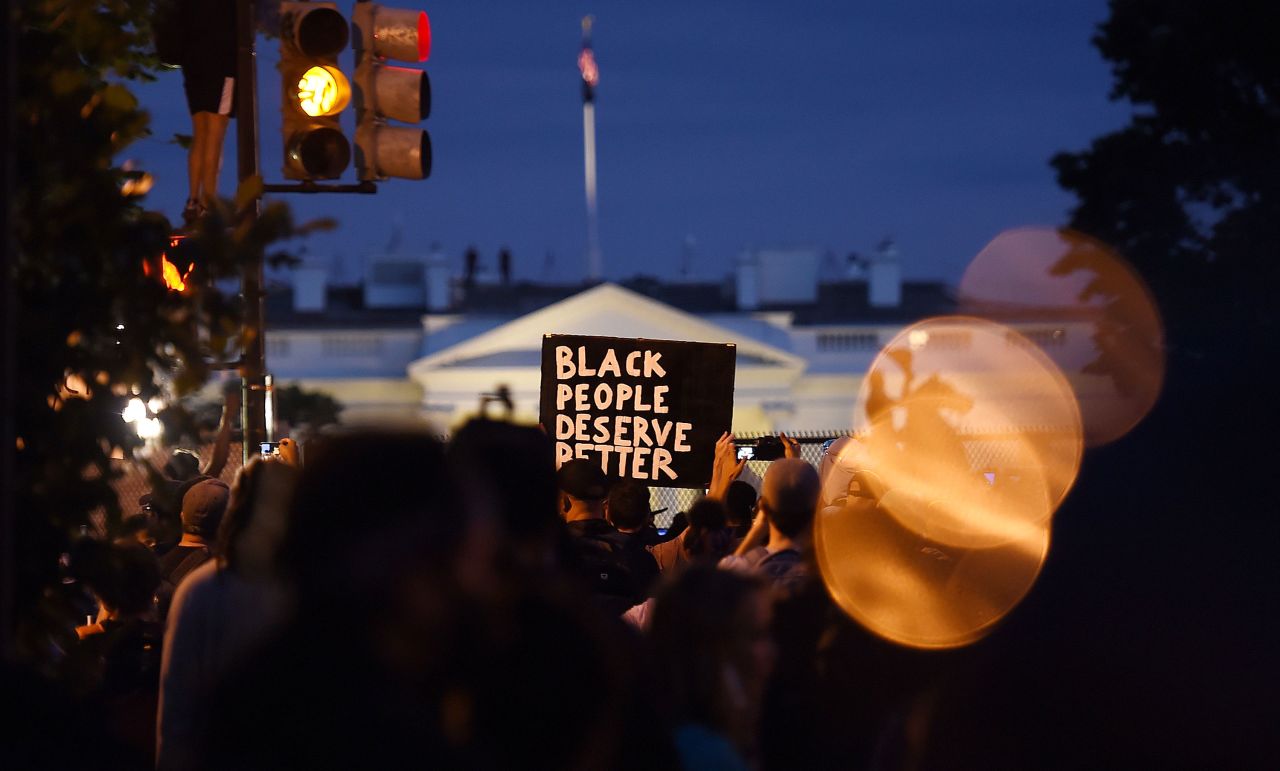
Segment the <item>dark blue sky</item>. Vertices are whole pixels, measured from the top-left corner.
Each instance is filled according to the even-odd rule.
[[[998,232],[1011,226],[1061,223],[1072,200],[1057,188],[1046,160],[1059,149],[1076,149],[1125,121],[1128,108],[1108,102],[1109,72],[1088,40],[1106,13],[1105,0],[1037,3],[1022,0],[840,1],[676,0],[574,2],[470,0],[426,5],[435,32],[429,70],[434,92],[433,116],[427,121],[435,149],[435,169],[429,181],[389,180],[376,196],[288,196],[300,217],[331,215],[340,221],[340,230],[308,239],[308,256],[341,259],[352,279],[365,253],[381,251],[399,225],[406,246],[436,242],[455,259],[473,242],[488,262],[503,243],[512,247],[517,275],[542,278],[547,251],[555,254],[555,279],[577,279],[585,271],[581,104],[577,67],[581,15],[595,14],[594,42],[602,74],[597,103],[601,242],[608,277],[643,273],[676,276],[686,235],[696,238],[694,275],[719,278],[744,246],[812,245],[837,252],[870,251],[886,234],[896,238],[907,276],[957,280],[967,260]],[[185,155],[167,140],[176,132],[191,133],[178,72],[138,90],[153,117],[154,138],[127,150],[158,178],[149,203],[176,218],[186,192]],[[280,181],[279,90],[274,41],[260,40],[261,164],[268,181]],[[221,190],[234,190],[234,140],[228,142]]]

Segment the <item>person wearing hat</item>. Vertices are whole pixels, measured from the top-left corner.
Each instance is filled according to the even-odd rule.
[[[212,557],[212,548],[220,524],[227,507],[230,491],[228,485],[220,480],[211,478],[199,481],[188,490],[182,500],[181,517],[183,532],[178,545],[165,554],[160,562],[161,582],[156,597],[159,618],[162,622],[167,615],[173,595],[183,578]]]
[[[573,459],[564,463],[556,473],[561,495],[561,509],[570,538],[566,567],[590,593],[597,606],[610,615],[619,615],[646,598],[642,579],[634,574],[628,562],[625,539],[605,517],[605,503],[609,490],[608,481],[599,463],[583,459]]]
[[[235,387],[225,390],[223,410],[209,461],[202,466],[199,456],[190,449],[174,449],[161,468],[151,468],[152,489],[140,497],[138,503],[147,514],[156,532],[155,552],[163,557],[177,544],[181,534],[180,515],[184,496],[193,485],[205,479],[219,477],[228,462],[233,420],[240,410],[240,391]]]

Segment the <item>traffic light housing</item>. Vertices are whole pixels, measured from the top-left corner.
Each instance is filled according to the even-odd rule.
[[[338,65],[338,55],[347,45],[350,35],[348,22],[333,2],[282,2],[280,6],[281,23],[280,68],[282,87],[282,129],[284,148],[284,177],[296,180],[334,179],[340,177],[350,164],[351,146],[339,124],[339,114],[350,103],[351,87],[348,79]]]
[[[355,28],[352,42],[356,53],[355,98],[357,117],[355,158],[358,178],[362,181],[396,178],[423,179],[430,175],[432,163],[431,141],[427,131],[414,127],[388,125],[388,120],[417,124],[429,116],[431,105],[430,81],[426,71],[387,65],[386,60],[421,62],[429,57],[431,41],[430,23],[426,13],[420,10],[390,8],[363,1],[355,4],[351,20]]]

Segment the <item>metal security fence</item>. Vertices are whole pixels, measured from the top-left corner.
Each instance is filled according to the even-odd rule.
[[[682,488],[654,487],[651,491],[651,508],[655,510],[665,509],[653,517],[658,528],[667,528],[677,513],[687,511],[704,494],[705,490]],[[848,431],[788,432],[789,437],[799,442],[802,458],[818,468],[827,444],[839,438],[852,435]],[[741,477],[758,488],[760,479],[771,461],[748,461]],[[750,440],[762,438],[765,434],[740,434],[737,438]]]
[[[1054,452],[1069,450],[1071,444],[1079,440],[1074,434],[1050,427],[1033,427],[1014,430],[969,431],[961,433],[961,440],[971,468],[976,472],[986,469],[1012,469],[1033,466],[1039,462],[1036,458],[1026,457],[1029,445],[1024,439],[1029,435],[1037,436],[1037,444]],[[686,511],[704,494],[704,490],[680,488],[652,487],[651,492],[651,508],[662,511],[654,516],[658,527],[668,527],[677,513]],[[122,475],[112,484],[126,515],[136,510],[138,498],[150,490],[150,483],[145,470],[140,464],[118,461]],[[802,458],[820,469],[824,451],[831,441],[854,434],[849,431],[836,430],[787,434],[799,442]],[[232,442],[229,458],[220,478],[230,484],[242,466],[242,451],[240,443]],[[757,486],[770,461],[749,461],[741,478]],[[212,444],[193,448],[205,462],[212,455]],[[744,439],[757,439],[764,435],[753,434],[739,436]],[[101,515],[93,519],[101,533],[102,527]],[[156,464],[164,463],[162,455]]]
[[[119,460],[114,462],[120,476],[112,482],[112,486],[125,517],[139,510],[138,499],[152,489],[145,465],[146,461],[133,461]],[[228,460],[219,478],[230,485],[243,465],[243,449],[241,443],[232,441],[230,445]],[[185,447],[196,452],[203,463],[207,463],[213,452],[213,444]],[[91,521],[98,535],[105,535],[105,513],[100,511],[91,516]],[[159,455],[151,461],[157,468],[161,468],[168,457],[166,453]]]
[[[974,473],[998,469],[1005,472],[1038,467],[1044,462],[1032,454],[1036,446],[1054,457],[1066,457],[1079,446],[1079,436],[1073,432],[1050,426],[1022,426],[1014,428],[983,430],[960,430],[959,435],[970,468]],[[665,510],[654,516],[658,527],[667,527],[678,512],[687,511],[703,494],[702,490],[671,488],[653,488],[651,492],[651,508]],[[854,436],[852,431],[826,431],[789,434],[799,442],[802,458],[821,469],[823,455],[829,443],[841,437]],[[749,461],[741,478],[757,487],[770,461]],[[742,438],[759,438],[759,435],[747,435]]]

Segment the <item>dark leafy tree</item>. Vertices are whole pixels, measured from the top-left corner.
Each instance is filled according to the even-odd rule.
[[[207,380],[212,362],[235,360],[240,346],[240,301],[220,291],[215,282],[238,275],[241,265],[276,242],[327,224],[295,225],[286,206],[271,204],[252,220],[237,216],[261,180],[252,180],[177,249],[170,246],[171,226],[164,217],[143,208],[144,171],[123,169],[117,160],[120,151],[148,132],[148,116],[129,89],[130,81],[151,78],[157,64],[150,45],[151,0],[31,0],[14,5],[19,62],[14,103],[16,190],[10,205],[16,249],[12,275],[18,300],[18,376],[13,405],[16,454],[16,507],[19,651],[35,659],[53,648],[41,619],[57,613],[59,601],[58,557],[94,511],[103,511],[108,529],[120,521],[121,509],[110,488],[114,458],[130,457],[141,442],[120,416],[130,398],[173,400]],[[184,292],[167,289],[154,268],[163,252],[188,276]],[[272,251],[270,259],[287,260],[286,254]]]
[[[309,431],[315,431],[338,422],[343,407],[335,398],[324,392],[307,390],[296,384],[279,387],[275,391],[277,418],[293,430],[303,429]]]
[[[1206,348],[1274,338],[1274,305],[1266,298],[1280,277],[1280,51],[1273,34],[1280,26],[1280,6],[1263,0],[1111,0],[1109,17],[1100,27],[1093,42],[1113,69],[1112,98],[1129,102],[1135,110],[1128,126],[1099,138],[1084,152],[1058,154],[1052,161],[1061,185],[1079,197],[1070,224],[1121,249],[1151,283],[1169,318],[1173,353],[1205,354]]]
[[[1051,670],[1044,702],[1058,705],[1041,738],[1060,742],[1066,755],[1075,750],[1063,737],[1100,736],[1093,750],[1113,764],[1126,754],[1167,765],[1265,765],[1269,727],[1258,708],[1276,674],[1274,614],[1276,579],[1274,554],[1257,546],[1280,538],[1270,484],[1280,457],[1274,435],[1275,288],[1280,277],[1280,45],[1280,6],[1264,0],[1111,0],[1109,14],[1093,41],[1114,71],[1113,97],[1134,107],[1128,126],[1098,138],[1085,151],[1055,155],[1052,162],[1061,185],[1078,197],[1069,224],[1117,247],[1148,281],[1164,315],[1168,342],[1168,375],[1160,400],[1148,419],[1122,441],[1087,454],[1079,483],[1054,521],[1056,560],[1037,587],[1038,599],[1063,619],[1076,612],[1093,622],[1043,652]],[[1093,688],[1126,695],[1113,706]],[[1123,724],[1127,736],[1108,735],[1108,726]]]

